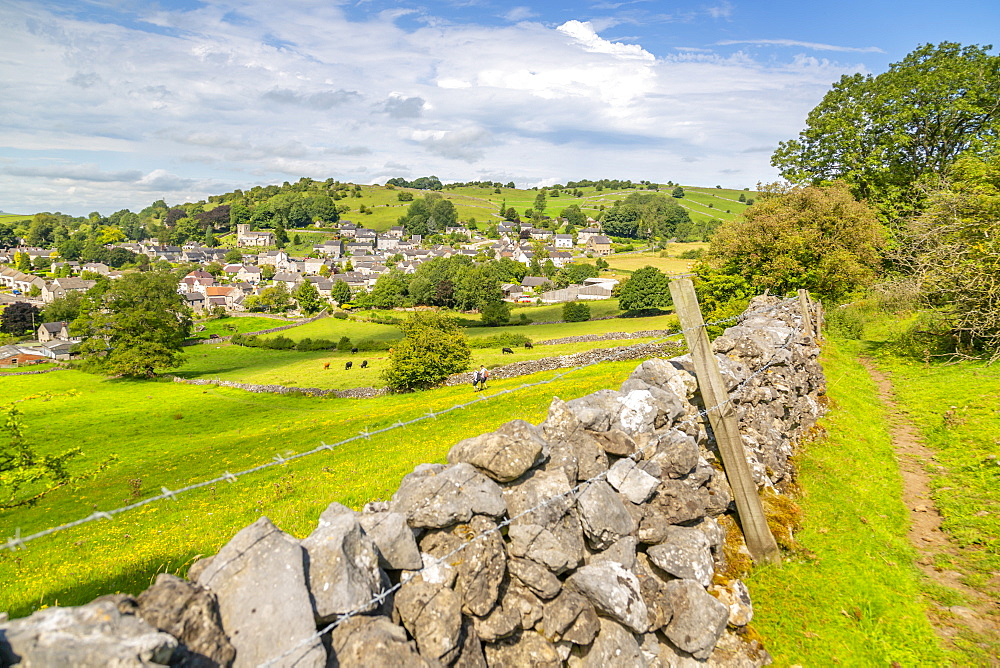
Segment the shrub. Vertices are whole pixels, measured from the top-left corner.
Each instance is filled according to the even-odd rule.
[[[338,351],[343,352],[347,352],[351,350],[353,346],[350,338],[346,336],[342,336],[338,342],[336,347]]]
[[[344,320],[350,317],[346,311],[339,310],[332,313],[333,317],[339,319]]]
[[[417,312],[412,314],[402,326],[404,339],[394,345],[388,366],[383,375],[386,384],[393,392],[427,388],[437,384],[452,374],[469,369],[471,355],[464,336],[453,319],[434,312]]]
[[[525,335],[508,332],[504,332],[493,336],[483,337],[477,337],[468,340],[468,347],[475,349],[483,349],[509,347],[521,347],[526,343],[532,343],[531,339]]]
[[[318,351],[333,350],[336,346],[335,342],[325,339],[317,339],[313,340],[309,338],[304,338],[295,345],[295,349],[298,351]]]
[[[590,305],[582,302],[568,302],[563,305],[562,313],[563,319],[567,322],[580,322],[589,320],[591,315]]]

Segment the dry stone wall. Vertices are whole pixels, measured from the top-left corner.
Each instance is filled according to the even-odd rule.
[[[606,389],[569,402],[554,397],[540,426],[517,420],[453,446],[445,464],[422,464],[404,478],[393,496],[356,511],[332,502],[309,537],[299,541],[263,517],[241,531],[217,553],[192,565],[188,581],[163,575],[140,597],[105,597],[80,608],[52,608],[0,625],[0,663],[34,665],[135,665],[422,666],[757,666],[770,662],[766,650],[740,633],[754,617],[747,586],[732,576],[726,556],[739,544],[731,492],[720,465],[688,358],[644,360],[618,390]],[[795,475],[790,457],[797,442],[821,414],[824,380],[814,341],[802,333],[796,303],[758,297],[741,321],[713,343],[736,409],[753,473],[760,488],[779,487]]]

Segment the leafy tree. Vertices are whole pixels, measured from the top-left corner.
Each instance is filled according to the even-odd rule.
[[[321,264],[319,271],[319,275],[324,278],[329,278],[332,272],[330,265],[326,264]]]
[[[182,346],[191,329],[191,311],[176,290],[176,280],[172,273],[156,271],[126,275],[112,282],[103,283],[90,290],[81,306],[80,314],[72,325],[72,332],[85,338],[81,346],[81,353],[93,366],[111,374],[135,377],[151,377],[157,368],[169,368],[177,366],[183,359]]]
[[[389,357],[389,364],[383,376],[388,387],[396,392],[428,388],[439,383],[452,374],[464,371],[469,368],[471,356],[465,337],[453,319],[437,312],[414,312],[401,326],[404,334],[403,340],[394,347]]]
[[[535,198],[533,206],[534,210],[540,213],[544,212],[546,205],[546,191],[543,189],[539,190]]]
[[[683,198],[685,194],[683,188],[679,185],[673,189],[670,195],[675,198]]]
[[[573,204],[561,211],[560,217],[566,219],[569,225],[575,227],[585,227],[587,220],[586,213],[585,215],[577,204]]]
[[[264,288],[259,295],[250,295],[245,300],[245,305],[249,311],[277,313],[283,312],[291,308],[291,297],[284,283],[280,283],[277,285]]]
[[[0,331],[9,335],[19,336],[29,333],[42,323],[41,313],[38,307],[27,302],[16,302],[6,307],[0,315]]]
[[[746,202],[746,197],[744,193],[741,193],[738,199],[739,202],[744,203]]]
[[[331,299],[339,304],[343,304],[350,301],[351,297],[351,293],[350,288],[346,282],[342,280],[336,280],[331,289]]]
[[[745,211],[742,216],[722,225],[713,237],[707,258],[709,266],[721,273],[741,276],[759,292],[765,289],[780,294],[802,288],[819,297],[836,302],[852,292],[873,282],[881,265],[880,250],[883,246],[885,234],[872,209],[854,199],[845,183],[839,182],[828,186],[786,187],[776,184],[766,187],[761,193],[759,203]]]
[[[243,260],[243,253],[238,249],[234,248],[227,251],[224,257],[224,261],[228,264],[240,264]]]
[[[406,191],[398,191],[397,194],[397,200],[401,202],[406,202],[413,201],[414,197],[413,193]]]
[[[650,266],[645,266],[635,271],[631,276],[621,287],[619,294],[619,306],[624,311],[635,311],[665,307],[672,304],[668,286],[668,278],[657,268]]]
[[[911,270],[923,296],[941,321],[937,328],[950,339],[943,348],[974,356],[984,351],[993,362],[1000,358],[1000,310],[997,306],[1000,295],[1000,157],[994,156],[989,160],[967,158],[959,160],[948,173],[948,180],[929,196],[928,210],[909,224],[906,266]]]
[[[322,307],[322,300],[315,284],[309,281],[303,281],[295,290],[292,295],[298,304],[300,310],[307,315],[311,315],[319,311]]]
[[[372,289],[363,299],[359,300],[365,308],[390,309],[404,305],[408,282],[408,277],[401,270],[393,269],[379,277]]]
[[[583,302],[568,302],[563,305],[562,313],[563,319],[567,322],[580,322],[589,320],[591,316],[590,306]]]
[[[499,299],[498,301],[492,301],[483,306],[481,312],[481,321],[484,326],[499,326],[508,324],[510,320],[510,307],[508,303]]]
[[[263,280],[272,280],[276,273],[276,269],[274,265],[268,265],[270,264],[261,266],[261,275]]]
[[[26,252],[16,251],[14,258],[16,267],[19,271],[27,273],[31,271],[31,264],[30,257]]]
[[[855,197],[873,202],[888,220],[919,210],[922,197],[917,184],[926,175],[940,175],[962,154],[985,156],[997,151],[1000,136],[1000,56],[989,55],[990,46],[963,46],[949,41],[937,45],[925,44],[878,76],[857,74],[843,76],[809,114],[806,127],[796,139],[781,143],[770,161],[786,179],[799,184],[823,184],[840,178],[848,183]]]
[[[8,224],[0,223],[0,248],[10,248],[16,246],[18,242],[17,234],[16,236],[13,226]]]

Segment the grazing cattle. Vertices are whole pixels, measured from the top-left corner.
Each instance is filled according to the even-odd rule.
[[[354,354],[358,352],[358,348],[356,347],[355,347],[351,349],[351,353]]]
[[[533,349],[533,346],[531,342],[525,342],[524,344],[524,348],[527,349]]]
[[[505,347],[503,348],[502,349],[502,354],[514,354],[514,352],[511,348]]]
[[[328,362],[324,364],[323,368],[324,370],[328,370],[330,366],[330,362]]]
[[[353,362],[349,361],[345,363],[345,370],[349,370],[352,368]]]
[[[368,362],[367,360],[363,360],[360,366],[360,368],[367,368],[368,366]]]

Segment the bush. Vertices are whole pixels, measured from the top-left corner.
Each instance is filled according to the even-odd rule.
[[[689,249],[682,252],[678,257],[681,259],[690,259],[688,260],[700,259],[704,254],[704,248],[698,248],[696,249]]]
[[[388,340],[362,339],[357,342],[355,347],[357,347],[359,351],[384,351],[392,348],[400,341],[396,340]]]
[[[510,320],[510,307],[507,302],[499,301],[495,301],[484,306],[481,311],[481,321],[484,326],[498,326],[507,324]]]
[[[342,336],[338,342],[336,347],[338,351],[343,352],[348,352],[353,348],[352,343],[350,338],[346,336]]]
[[[338,310],[331,315],[335,318],[343,320],[348,319],[349,315],[346,311]]]
[[[319,339],[313,340],[309,338],[304,338],[295,345],[295,349],[298,351],[324,351],[336,349],[336,344],[330,340],[324,339]]]
[[[568,302],[563,305],[562,313],[563,317],[566,322],[580,322],[589,320],[591,316],[590,306],[582,302]]]
[[[417,312],[412,314],[402,326],[404,340],[395,343],[383,378],[390,389],[396,392],[428,388],[439,383],[452,374],[468,370],[471,356],[465,337],[453,319],[434,312]]]
[[[508,347],[521,347],[528,343],[532,343],[531,339],[525,335],[508,332],[504,332],[496,335],[485,337],[478,337],[469,339],[467,343],[469,348],[476,349],[484,349]]]

